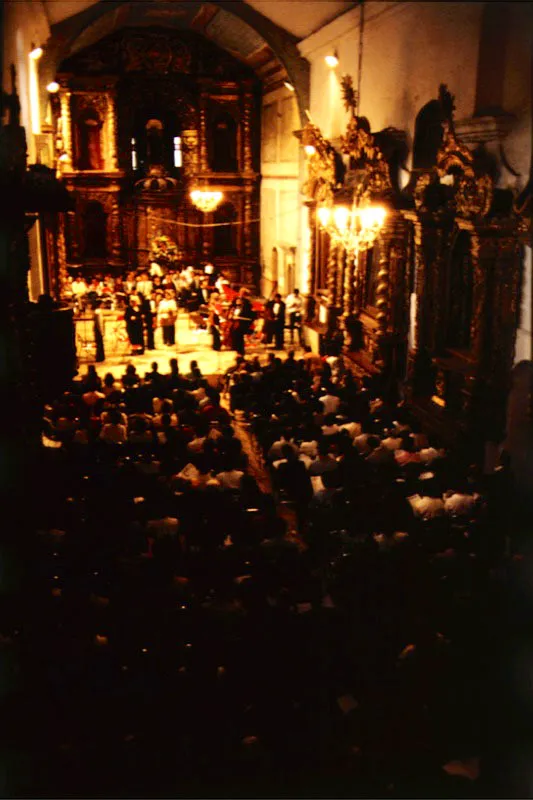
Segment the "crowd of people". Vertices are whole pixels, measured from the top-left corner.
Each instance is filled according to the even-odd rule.
[[[373,379],[356,380],[340,356],[322,358],[307,348],[303,357],[237,358],[221,386],[213,386],[194,361],[185,375],[174,358],[165,374],[156,364],[143,376],[130,364],[119,380],[92,367],[44,412],[42,480],[32,488],[33,560],[23,598],[12,610],[0,642],[22,657],[27,684],[12,709],[4,709],[4,729],[17,744],[30,738],[31,764],[25,796],[370,797],[497,797],[509,774],[501,755],[510,744],[509,693],[500,673],[517,575],[525,626],[529,604],[521,559],[508,556],[506,516],[509,498],[505,466],[486,477],[427,435],[405,408],[386,406]],[[259,488],[268,475],[274,491]]]
[[[297,288],[284,301],[279,293],[265,303],[253,300],[247,287],[234,287],[212,264],[206,264],[201,270],[189,265],[181,270],[164,270],[154,261],[148,271],[129,272],[125,280],[112,274],[98,275],[87,281],[81,275],[69,278],[63,292],[65,300],[72,303],[79,315],[102,308],[109,309],[123,314],[132,355],[143,354],[145,350],[155,350],[156,331],[160,331],[160,346],[174,348],[176,343],[176,325],[180,308],[184,309],[198,329],[206,329],[211,336],[212,347],[216,352],[225,346],[244,356],[247,335],[254,331],[256,343],[275,344],[276,349],[283,349],[286,326],[292,343],[296,335],[302,344],[302,326],[303,300]]]

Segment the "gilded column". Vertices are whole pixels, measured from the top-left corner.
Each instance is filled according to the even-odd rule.
[[[336,304],[337,266],[339,245],[334,244],[330,239],[329,255],[327,265],[327,279],[328,301],[328,306],[332,309]]]
[[[251,227],[252,213],[252,202],[251,187],[247,187],[244,199],[244,254],[247,259],[252,258],[252,231]]]
[[[347,254],[346,253],[343,292],[343,314],[344,322],[352,314],[354,305],[355,287],[355,282],[357,270],[357,256],[354,258]]]
[[[108,170],[115,171],[118,169],[117,148],[116,134],[117,134],[115,93],[109,93],[107,97],[107,126],[108,146],[106,154],[106,166]]]
[[[109,223],[110,229],[111,256],[113,261],[120,261],[122,249],[121,242],[120,210],[119,209],[118,197],[116,193],[111,194],[110,209],[111,207]]]
[[[200,115],[199,148],[199,164],[201,172],[206,172],[208,168],[207,129],[207,107],[208,97],[207,93],[202,92],[200,98]]]
[[[251,113],[253,97],[251,94],[244,94],[243,121],[243,166],[244,172],[250,172],[253,170],[252,157],[251,134]]]
[[[380,240],[379,255],[379,265],[377,277],[376,299],[378,330],[378,337],[381,338],[386,334],[389,324],[390,308],[390,286],[389,263],[390,240],[386,231],[385,234]]]
[[[204,260],[209,260],[212,247],[212,236],[213,228],[209,227],[204,227],[202,230],[202,251]],[[213,216],[212,213],[204,213],[203,218],[203,224],[207,226],[211,224],[213,220]]]
[[[66,239],[65,236],[65,214],[60,212],[59,216],[57,247],[58,269],[57,275],[58,283],[58,293],[60,298],[63,299],[68,276],[67,265]]]
[[[491,239],[484,239],[474,233],[471,238],[471,251],[473,282],[472,297],[472,311],[470,331],[470,342],[471,350],[478,363],[482,364],[484,357],[488,357],[488,353],[484,353],[484,345],[486,324],[487,284],[492,265],[487,263],[496,259],[496,249],[495,242]]]
[[[76,220],[76,213],[70,210],[67,214],[67,222],[68,240],[70,251],[70,257],[76,263],[79,259],[79,241]]]
[[[335,303],[335,304],[338,309],[342,309],[343,288],[343,284],[345,264],[345,252],[341,246],[337,246],[336,251],[337,260],[336,269]]]
[[[62,137],[63,147],[65,155],[61,163],[64,172],[69,172],[73,170],[72,137],[72,130],[71,109],[70,105],[71,97],[71,92],[67,90],[63,90],[60,94],[61,117],[62,123]]]
[[[183,162],[184,172],[187,176],[194,176],[198,170],[198,157],[199,143],[198,132],[193,129],[182,131],[181,135],[184,154]]]

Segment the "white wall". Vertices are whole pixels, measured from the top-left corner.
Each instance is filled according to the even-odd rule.
[[[33,45],[43,47],[50,36],[50,26],[42,3],[38,0],[31,2],[27,0],[6,0],[4,7],[3,73],[3,87],[8,93],[12,92],[10,65],[14,63],[16,70],[16,86],[21,106],[21,124],[25,127],[27,141],[28,163],[34,163],[36,159],[36,149],[31,124],[30,95],[30,75],[29,54]],[[30,299],[35,301],[43,289],[42,264],[38,224],[35,224],[29,234],[30,270],[28,276],[28,286]]]
[[[524,267],[521,297],[521,307],[519,327],[517,333],[514,362],[515,364],[523,360],[529,360],[533,359],[532,339],[532,310],[531,306],[532,290],[532,247],[525,247]]]
[[[300,281],[299,262],[299,210],[302,200],[299,189],[299,174],[300,152],[299,143],[293,133],[301,127],[295,95],[284,87],[264,96],[262,112],[261,191],[261,291],[265,296],[269,296],[276,279],[272,267],[273,249],[276,248],[278,255],[278,291],[286,293],[285,277],[287,261],[293,258],[290,248],[296,248],[295,280],[298,287]]]
[[[423,2],[379,2],[369,0],[365,4],[360,113],[368,117],[373,131],[392,126],[408,131],[411,143],[416,115],[422,106],[437,96],[439,84],[446,83],[450,91],[456,95],[456,118],[471,116],[474,109],[480,25],[483,3]],[[335,138],[344,132],[348,118],[340,98],[340,79],[344,73],[351,74],[357,87],[358,81],[360,11],[357,7],[299,44],[302,55],[311,61],[311,116],[328,138]],[[324,57],[335,50],[338,54],[339,64],[333,71],[325,64]]]

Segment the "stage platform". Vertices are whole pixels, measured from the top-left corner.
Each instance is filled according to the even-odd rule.
[[[131,355],[131,349],[126,335],[124,323],[110,312],[104,315],[104,341],[105,361],[95,363],[96,349],[94,341],[92,320],[82,318],[76,322],[76,341],[79,364],[78,369],[79,374],[85,373],[88,364],[95,364],[98,372],[102,377],[109,371],[116,377],[122,376],[128,363],[133,363],[141,377],[150,370],[152,362],[157,362],[159,371],[163,373],[168,372],[169,360],[174,357],[178,359],[179,368],[184,374],[189,373],[190,360],[196,360],[204,376],[215,376],[224,374],[234,363],[237,355],[235,351],[224,349],[219,352],[212,351],[212,336],[205,330],[195,329],[186,311],[180,310],[176,327],[176,343],[174,347],[164,345],[162,341],[161,328],[155,330],[155,350],[145,350],[144,355]],[[268,352],[284,357],[290,349],[294,349],[298,359],[303,353],[303,349],[297,346],[293,347],[288,341],[288,332],[286,332],[287,339],[284,351],[277,351],[272,347],[252,341],[246,345],[246,357],[259,356],[262,364],[266,362]]]

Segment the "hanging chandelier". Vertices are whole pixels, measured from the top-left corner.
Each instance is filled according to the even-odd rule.
[[[321,228],[328,233],[333,243],[342,246],[348,254],[355,255],[359,252],[371,248],[383,226],[386,216],[386,210],[383,206],[375,205],[359,207],[354,199],[351,208],[345,205],[329,206],[322,206],[318,208],[317,213],[318,221]]]
[[[219,191],[215,191],[196,189],[190,192],[190,197],[195,207],[204,213],[209,213],[214,211],[220,204],[223,198],[223,193]]]

